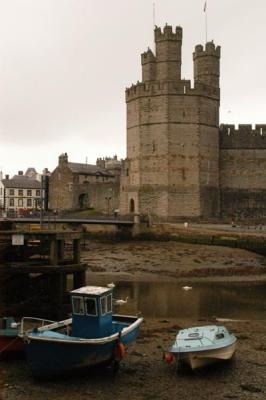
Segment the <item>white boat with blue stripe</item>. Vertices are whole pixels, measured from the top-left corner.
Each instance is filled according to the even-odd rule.
[[[21,335],[25,341],[27,360],[32,373],[37,376],[47,376],[69,372],[90,367],[98,364],[111,362],[112,360],[122,358],[124,351],[124,346],[126,346],[137,338],[143,318],[138,316],[113,315],[112,310],[112,294],[113,288],[93,286],[87,286],[70,292],[72,307],[72,318],[42,326],[29,331],[23,332],[23,328]]]

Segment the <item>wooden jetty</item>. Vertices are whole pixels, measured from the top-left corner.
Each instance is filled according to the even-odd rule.
[[[1,286],[0,303],[5,304],[29,304],[31,298],[39,311],[38,316],[44,316],[53,314],[56,318],[64,314],[64,305],[68,303],[67,292],[70,290],[75,289],[85,284],[85,274],[87,266],[81,263],[80,258],[82,232],[74,231],[44,230],[10,229],[10,225],[0,221],[0,284]],[[46,312],[46,308],[51,310]]]

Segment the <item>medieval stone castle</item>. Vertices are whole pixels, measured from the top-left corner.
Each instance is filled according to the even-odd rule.
[[[142,81],[126,89],[127,117],[127,157],[122,163],[120,179],[120,191],[117,191],[117,179],[114,178],[116,187],[114,191],[119,196],[115,200],[122,215],[133,213],[144,215],[150,214],[158,217],[162,220],[175,220],[182,217],[207,219],[222,217],[228,218],[243,217],[260,218],[266,216],[266,125],[256,125],[255,130],[249,125],[240,125],[237,131],[233,125],[219,125],[220,90],[219,86],[220,70],[220,47],[209,41],[205,47],[197,45],[193,54],[194,72],[194,82],[182,79],[181,68],[182,28],[178,27],[173,31],[172,27],[166,25],[163,29],[155,27],[155,54],[149,49],[141,55],[142,71]],[[112,180],[110,172],[105,177],[109,187]],[[107,196],[102,189],[102,195],[105,200]],[[53,188],[49,190],[52,196]]]

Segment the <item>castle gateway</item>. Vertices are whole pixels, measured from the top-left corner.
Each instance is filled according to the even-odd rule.
[[[120,210],[122,214],[136,213],[157,215],[162,220],[174,220],[182,217],[207,219],[218,217],[232,218],[239,217],[261,218],[266,216],[266,125],[256,125],[255,130],[249,125],[240,125],[238,131],[232,126],[223,125],[219,128],[220,90],[219,86],[220,68],[220,47],[211,42],[206,43],[205,49],[202,45],[196,46],[193,54],[194,72],[194,82],[181,79],[181,66],[182,28],[178,27],[173,31],[172,27],[166,25],[163,29],[155,27],[155,55],[150,49],[141,55],[142,71],[142,80],[126,90],[127,116],[127,157],[122,168],[120,198]]]

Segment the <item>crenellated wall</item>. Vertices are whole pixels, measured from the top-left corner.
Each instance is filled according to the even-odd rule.
[[[259,220],[266,217],[266,125],[256,125],[254,130],[251,125],[241,125],[237,128],[233,125],[221,125],[219,138],[220,142],[220,180],[221,202],[221,213],[223,217],[229,217],[237,219],[250,218]]]
[[[220,148],[223,149],[266,149],[266,124],[261,124],[255,125],[255,129],[252,128],[252,125],[239,125],[237,130],[235,125],[225,124],[220,125],[220,131],[219,135],[220,139]]]

